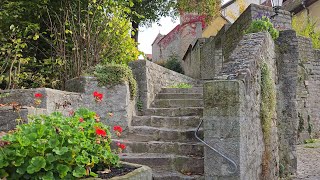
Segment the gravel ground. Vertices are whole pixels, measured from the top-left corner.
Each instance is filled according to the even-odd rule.
[[[320,180],[320,141],[318,141],[318,142],[310,144],[298,145],[297,148],[297,158],[298,162],[297,178],[292,179],[295,180]],[[305,146],[309,146],[309,148],[307,147]]]

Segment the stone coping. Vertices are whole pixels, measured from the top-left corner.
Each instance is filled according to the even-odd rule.
[[[119,176],[108,179],[111,180],[152,180],[152,171],[150,167],[143,165],[131,163],[121,161],[120,163],[122,164],[129,165],[135,167],[139,167],[133,171],[122,176]],[[89,178],[79,179],[82,180],[102,180],[104,179],[91,177]]]

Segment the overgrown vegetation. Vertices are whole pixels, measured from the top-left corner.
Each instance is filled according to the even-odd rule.
[[[17,126],[16,130],[3,137],[2,145],[0,153],[0,177],[10,180],[25,179],[75,179],[87,176],[98,176],[94,172],[103,168],[118,165],[119,157],[110,149],[111,138],[110,129],[103,123],[99,122],[95,113],[87,109],[80,109],[70,117],[66,117],[59,113],[54,113],[50,115],[44,115],[31,118],[29,123]]]
[[[311,119],[310,115],[308,115],[307,120],[308,126],[308,130],[307,128],[310,138],[312,138],[312,136],[313,124],[311,123]]]
[[[130,34],[131,25],[129,20],[126,15],[130,10],[130,2],[125,0],[72,0],[61,1],[33,0],[1,0],[0,6],[0,89],[40,87],[44,87],[63,88],[65,81],[74,77],[81,75],[85,69],[92,67],[101,62],[106,62],[127,63],[138,58],[139,53],[136,47],[137,44],[131,39]]]
[[[168,88],[192,88],[193,86],[191,84],[187,83],[179,83],[177,84],[173,84],[175,85],[168,86]]]
[[[261,19],[253,20],[249,27],[245,32],[245,34],[261,32],[269,32],[269,33],[273,39],[277,39],[279,36],[279,31],[274,28],[272,23],[271,23],[270,19],[266,17],[262,17]]]
[[[304,16],[302,15],[300,16],[294,16],[292,19],[292,27],[296,32],[298,35],[306,37],[311,39],[313,47],[313,48],[320,49],[320,31],[316,31],[317,23],[315,20],[308,16]]]
[[[141,112],[143,111],[143,102],[139,99],[136,104],[137,108],[138,111]]]
[[[262,169],[263,177],[268,177],[268,169],[270,168],[270,164],[268,164],[272,161],[270,160],[272,151],[271,146],[271,134],[272,122],[276,112],[276,97],[275,84],[270,70],[268,66],[264,61],[261,65],[261,110],[260,115],[262,127],[263,137],[264,138],[265,150],[263,156],[263,160]]]
[[[179,73],[184,74],[184,72],[180,62],[179,61],[176,55],[172,55],[172,57],[171,55],[167,61],[163,60],[162,60],[155,62],[157,64],[161,66],[174,71]]]
[[[127,65],[123,64],[122,64],[106,63],[108,64],[100,65],[95,66],[94,75],[98,80],[99,81],[99,85],[104,86],[112,86],[128,82],[128,83],[130,90],[130,96],[132,100],[136,96],[137,90],[137,85],[136,81],[133,76],[132,70]]]
[[[184,74],[184,72],[182,68],[181,64],[178,59],[177,57],[173,56],[171,56],[165,63],[164,67],[179,73]]]

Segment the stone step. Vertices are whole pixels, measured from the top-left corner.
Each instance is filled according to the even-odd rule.
[[[126,145],[126,150],[125,148],[124,153],[159,153],[172,154],[188,156],[192,156],[203,157],[203,153],[204,149],[203,145],[200,143],[186,143],[174,142],[152,141],[143,142],[141,141],[138,142],[134,140],[136,139],[113,139],[112,142],[113,142],[111,147],[116,148],[116,143],[118,142],[122,143]]]
[[[156,99],[201,99],[203,98],[203,94],[201,93],[159,93],[158,95],[157,93]]]
[[[28,116],[33,115],[45,114],[47,113],[46,109],[30,107],[22,106],[19,110],[19,112],[15,111],[14,111],[12,106],[1,106],[0,109],[0,132],[3,131],[7,132],[8,131],[13,130],[17,125],[18,124],[18,119],[22,119],[19,122],[23,123],[27,123],[28,121]]]
[[[153,180],[204,180],[204,176],[200,175],[195,175],[189,174],[187,175],[177,171],[165,171],[157,170],[159,171],[153,170]]]
[[[186,107],[203,107],[203,100],[201,99],[155,99],[151,106],[151,107],[162,108],[169,108]]]
[[[151,108],[147,109],[144,113],[144,115],[157,116],[168,116],[172,117],[183,116],[202,116],[203,112],[203,108],[201,107],[184,107],[182,108]]]
[[[158,128],[146,126],[131,126],[128,131],[124,132],[122,137],[125,138],[135,139],[137,141],[162,141],[169,142],[167,141],[174,142],[197,142],[197,140],[194,135],[196,128],[182,129],[159,128]],[[201,128],[198,134],[199,134],[200,137],[203,137],[203,131]]]
[[[201,120],[199,116],[188,116],[174,117],[154,116],[134,116],[132,122],[132,126],[149,126],[156,127],[175,128],[196,128],[199,124]]]
[[[147,153],[123,153],[121,154],[120,155],[120,160],[127,162],[135,163],[144,165],[149,166],[153,170],[176,171],[185,173],[198,174],[203,174],[204,165],[204,161],[203,157],[197,157],[181,156],[169,154]]]
[[[203,92],[203,87],[193,87],[191,88],[161,88],[163,89],[159,92],[162,93],[198,93],[202,94]]]

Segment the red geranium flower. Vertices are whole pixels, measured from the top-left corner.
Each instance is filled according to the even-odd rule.
[[[33,96],[35,96],[35,98],[42,98],[43,95],[41,93],[37,93]]]
[[[85,121],[84,120],[83,118],[79,118],[79,122],[81,123]]]
[[[93,95],[96,100],[97,101],[101,101],[103,98],[103,94],[96,91],[95,92],[94,90]]]
[[[104,138],[106,135],[106,134],[105,130],[98,128],[96,128],[96,134],[99,135],[103,136]]]
[[[123,130],[121,126],[115,126],[114,125],[113,130],[119,132],[120,134]]]
[[[125,144],[121,144],[121,143],[117,146],[123,150],[127,147],[126,146]]]

